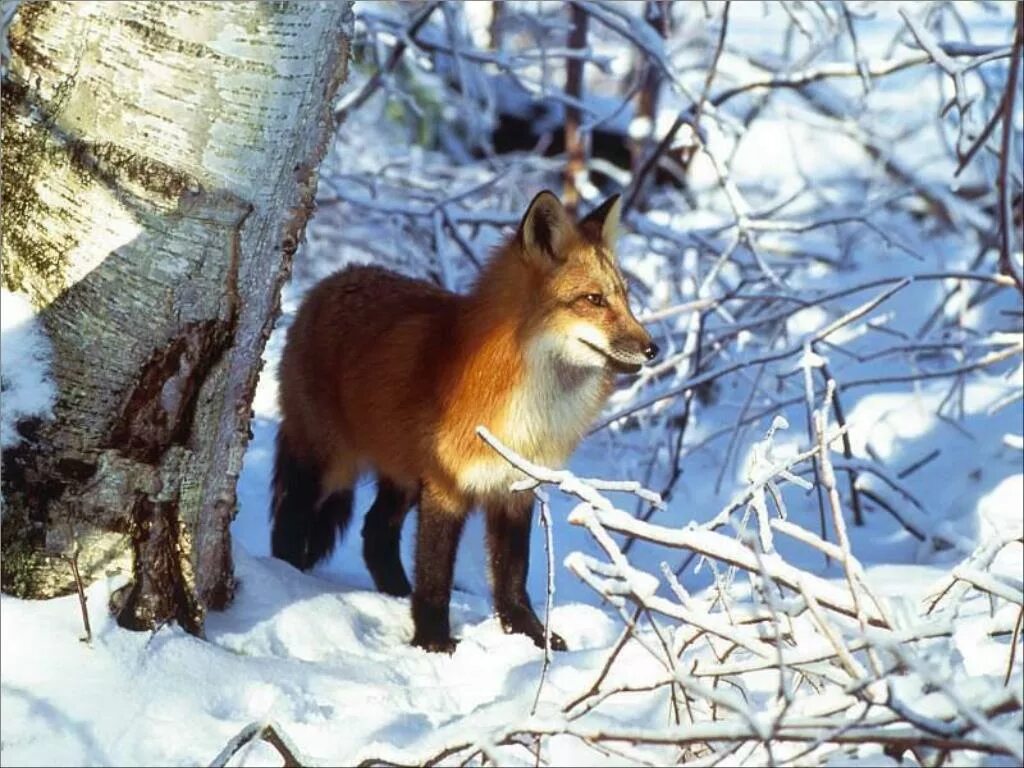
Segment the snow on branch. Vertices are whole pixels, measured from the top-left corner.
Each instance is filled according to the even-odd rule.
[[[276,722],[254,722],[247,725],[226,744],[224,748],[210,763],[210,768],[224,768],[234,756],[251,743],[258,740],[265,741],[275,749],[284,761],[283,765],[287,768],[296,768],[318,764],[313,760],[303,755]]]

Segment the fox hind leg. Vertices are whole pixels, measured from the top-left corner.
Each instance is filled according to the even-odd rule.
[[[378,590],[397,597],[403,597],[411,594],[412,589],[400,560],[400,538],[402,524],[412,504],[412,495],[382,475],[378,480],[378,490],[376,498],[366,516],[362,531],[364,560]]]

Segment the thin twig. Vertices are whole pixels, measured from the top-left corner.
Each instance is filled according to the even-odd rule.
[[[87,644],[91,644],[92,636],[90,621],[87,606],[87,598],[82,580],[78,563],[79,551],[77,539],[73,546],[72,555],[66,558],[71,568],[76,587],[82,618],[85,635],[79,639]]]
[[[539,682],[531,710],[531,715],[536,714],[544,684],[550,667],[552,653],[551,642],[550,620],[553,607],[553,597],[555,589],[554,576],[554,548],[552,534],[552,526],[548,498],[546,494],[539,489],[535,489],[534,493],[538,500],[540,509],[540,519],[545,532],[545,549],[547,565],[547,580],[545,602],[544,635],[544,654]]]
[[[1011,143],[1013,135],[1014,107],[1017,95],[1018,74],[1024,59],[1024,3],[1016,3],[1015,35],[1003,107],[1003,131],[1000,152],[998,178],[999,197],[1000,249],[999,268],[1001,273],[1012,278],[1019,291],[1024,295],[1024,277],[1014,268],[1012,260],[1013,234],[1014,225],[1010,185],[1009,168],[1010,158],[1013,153]]]
[[[1008,685],[1012,675],[1013,668],[1018,642],[1021,636],[1022,622],[1024,619],[1024,606],[1018,612],[1018,616],[1013,631],[1010,644],[1010,651],[1007,665],[1007,669],[1004,678],[1004,686]]]
[[[728,22],[731,0],[726,0],[723,8],[718,37],[710,65],[707,70],[704,83],[700,97],[695,106],[692,124],[695,133],[699,134],[702,113],[710,91],[711,85],[717,72],[719,60],[723,51],[728,26]]]

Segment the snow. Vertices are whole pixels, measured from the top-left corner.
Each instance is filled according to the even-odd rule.
[[[51,417],[56,390],[50,371],[52,352],[50,343],[31,303],[25,295],[3,289],[0,293],[0,447],[11,448],[23,440],[15,428],[18,422],[29,417]]]
[[[205,643],[170,625],[151,635],[120,630],[104,608],[116,582],[95,583],[88,592],[94,638],[91,645],[76,641],[81,628],[75,596],[36,603],[0,596],[3,629],[0,658],[3,674],[3,765],[185,765],[209,761],[246,722],[273,719],[309,754],[329,763],[350,764],[361,754],[426,754],[463,728],[462,720],[500,724],[528,713],[535,691],[542,656],[527,638],[503,634],[485,600],[458,594],[453,602],[453,626],[462,641],[453,657],[432,655],[409,645],[412,629],[407,602],[302,574],[280,561],[250,556],[240,548],[235,551],[240,590],[230,611],[209,617]],[[574,649],[546,681],[546,701],[580,688],[593,674],[618,630],[604,612],[586,605],[563,605],[556,610],[552,620]],[[258,754],[250,754],[243,764],[265,765]]]
[[[805,461],[788,478],[779,470],[810,444],[804,401],[804,367],[817,384],[826,369],[837,382],[854,458],[832,453],[844,502],[848,496],[844,466],[862,467],[857,486],[877,494],[924,534],[922,542],[878,505],[865,503],[865,526],[847,524],[850,548],[895,626],[891,633],[843,619],[833,626],[851,649],[868,640],[906,660],[907,671],[889,676],[896,702],[926,718],[977,711],[988,698],[1021,690],[1024,653],[1019,645],[1008,685],[1003,686],[1018,606],[958,583],[931,614],[923,610],[957,568],[995,580],[1011,596],[1021,591],[1023,482],[1024,370],[1017,356],[964,378],[952,397],[948,378],[869,384],[875,378],[957,366],[964,351],[913,356],[899,348],[926,335],[931,312],[958,281],[916,280],[812,349],[803,343],[851,310],[892,287],[891,283],[787,313],[787,302],[810,300],[856,284],[938,270],[971,270],[978,243],[970,232],[943,230],[909,205],[887,205],[893,188],[863,148],[864,130],[900,136],[900,160],[947,195],[953,166],[936,138],[936,73],[924,68],[877,80],[865,98],[858,78],[820,84],[846,117],[829,123],[793,94],[784,94],[738,132],[739,101],[702,127],[753,211],[777,209],[765,223],[872,215],[873,230],[854,220],[801,230],[748,231],[784,284],[761,289],[783,297],[763,307],[724,300],[707,314],[713,370],[740,363],[736,373],[696,396],[682,451],[680,480],[647,523],[633,519],[650,506],[626,489],[598,491],[580,477],[635,481],[660,490],[670,477],[674,431],[665,427],[684,397],[668,399],[638,414],[636,424],[599,430],[572,456],[561,490],[548,488],[553,524],[555,603],[551,624],[571,650],[554,656],[534,714],[544,655],[525,638],[505,635],[493,616],[481,517],[471,517],[460,544],[452,606],[453,631],[462,641],[451,658],[413,649],[408,601],[377,594],[361,560],[359,528],[374,491],[369,477],[356,488],[356,519],[332,558],[307,575],[269,557],[269,486],[277,421],[277,368],[287,328],[306,289],[344,263],[371,261],[464,288],[476,274],[462,246],[481,257],[561,164],[531,154],[501,168],[413,145],[377,95],[349,119],[324,167],[319,206],[282,299],[283,315],[266,348],[233,528],[239,593],[227,611],[209,615],[203,641],[169,625],[150,635],[120,630],[105,608],[118,579],[93,584],[88,591],[93,642],[83,644],[77,597],[31,603],[0,595],[0,763],[6,765],[207,764],[247,723],[273,721],[312,763],[355,764],[368,757],[417,764],[452,744],[477,743],[506,763],[534,761],[528,751],[495,743],[518,727],[656,731],[672,724],[667,688],[617,694],[576,720],[567,705],[591,689],[633,610],[625,586],[657,609],[611,667],[602,688],[640,686],[714,667],[747,668],[740,691],[697,677],[708,697],[695,703],[701,728],[746,728],[742,716],[711,723],[707,702],[719,695],[722,711],[747,713],[754,728],[771,728],[784,683],[794,695],[790,715],[859,717],[853,686],[825,685],[820,693],[777,672],[770,624],[734,623],[713,601],[722,589],[737,615],[766,609],[760,572],[745,576],[712,557],[698,557],[684,570],[683,542],[745,562],[752,533],[767,542],[757,566],[844,606],[850,603],[845,571],[812,546],[820,534],[837,547],[833,520],[819,529],[815,474]],[[733,215],[709,160],[699,155],[690,173],[701,204],[691,209],[675,191],[655,194],[650,213],[633,215],[619,251],[626,269],[643,286],[634,299],[638,314],[659,312],[749,282],[749,253],[721,265],[718,281],[705,279],[728,238]],[[18,414],[47,415],[53,394],[46,341],[23,298],[3,293],[3,446],[17,439],[11,425]],[[764,76],[754,57],[777,58],[788,17],[768,4],[736,3],[717,83],[724,87]],[[1005,291],[989,302],[946,305],[941,340],[1004,349],[1019,342],[1019,300]],[[656,325],[672,365],[617,392],[606,417],[681,386],[689,379],[695,314],[664,313]],[[565,733],[544,740],[544,756],[552,765],[661,764],[703,757],[671,747],[609,743],[606,754]],[[901,25],[895,5],[882,4],[858,19],[863,56],[884,59]],[[832,644],[804,612],[778,656],[809,661],[831,653]],[[909,751],[901,764],[868,744],[819,751],[807,762],[839,766],[917,764]],[[1006,43],[1008,15],[957,5],[979,43]],[[541,614],[546,585],[543,529],[534,529],[528,591]],[[662,52],[696,93],[703,87],[704,70],[671,44]],[[255,742],[233,758],[230,765],[281,765],[281,758],[267,743]],[[601,522],[663,538],[663,544],[639,541],[620,559],[623,536],[591,534]],[[1012,712],[995,722],[988,742],[1020,741],[1020,716]],[[441,212],[460,223],[466,243],[435,239]],[[662,127],[689,103],[670,91],[655,122]],[[772,520],[778,503],[806,535],[798,541]],[[735,637],[739,647],[696,634],[697,621]],[[413,514],[401,545],[407,572],[413,564]],[[605,38],[595,47],[621,65],[627,51]],[[734,757],[756,765],[768,762],[756,744]],[[1011,764],[1002,759],[957,753],[963,764]],[[695,37],[711,33],[698,10],[688,19]],[[749,361],[790,347],[794,353],[764,366]],[[800,754],[804,744],[776,745],[778,761]],[[661,45],[639,25],[618,19],[651,46]],[[796,33],[792,60],[808,52],[811,43]],[[662,642],[678,651],[678,665],[668,670]],[[818,24],[811,9],[793,6],[803,24]],[[523,100],[526,92],[509,87],[498,99]],[[768,331],[749,319],[781,315]],[[849,52],[834,44],[832,60],[847,61]],[[792,593],[767,606],[787,610]],[[425,74],[416,87],[439,87]],[[602,115],[612,102],[591,101]]]

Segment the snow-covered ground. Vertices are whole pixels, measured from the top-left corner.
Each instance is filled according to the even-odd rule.
[[[120,630],[104,610],[111,584],[96,584],[89,590],[94,639],[91,647],[75,641],[81,630],[76,597],[35,604],[3,597],[3,761],[5,765],[184,765],[209,762],[245,723],[265,719],[276,720],[304,751],[331,764],[350,764],[378,752],[411,757],[465,735],[465,728],[503,725],[528,713],[536,688],[541,656],[528,639],[504,635],[483,599],[459,594],[453,602],[453,624],[463,639],[454,657],[428,654],[408,644],[412,630],[407,601],[390,598],[326,577],[301,575],[283,562],[250,556],[240,549],[237,564],[242,587],[230,611],[210,617],[206,643],[170,626],[152,636]],[[582,691],[617,633],[614,623],[597,608],[580,604],[560,606],[553,619],[575,650],[554,666],[549,693]],[[234,764],[280,764],[259,745]]]
[[[239,590],[230,609],[208,617],[205,641],[167,625],[152,635],[122,631],[105,611],[114,580],[89,587],[93,642],[82,644],[77,597],[33,603],[0,596],[0,762],[4,765],[207,764],[247,723],[274,721],[309,761],[351,765],[370,758],[419,764],[452,744],[473,743],[502,763],[533,761],[527,748],[495,745],[514,729],[567,732],[544,740],[542,757],[549,765],[660,764],[701,759],[701,751],[581,738],[602,731],[695,733],[672,724],[676,688],[663,685],[568,706],[591,689],[624,630],[620,611],[562,563],[608,560],[590,532],[569,520],[579,500],[550,488],[555,556],[553,626],[571,649],[554,657],[535,710],[544,654],[524,638],[504,635],[491,611],[481,519],[471,518],[459,551],[451,618],[460,646],[450,658],[412,649],[408,602],[375,593],[360,556],[359,514],[332,559],[307,575],[269,557],[269,478],[277,419],[276,370],[286,328],[304,292],[317,279],[349,261],[374,260],[463,289],[475,271],[452,239],[430,240],[439,224],[376,211],[365,200],[387,197],[413,209],[444,186],[451,195],[483,183],[478,211],[511,223],[539,186],[556,184],[551,162],[532,157],[500,171],[497,185],[491,167],[407,146],[375,98],[347,122],[325,167],[320,206],[284,297],[284,314],[267,347],[233,530]],[[987,722],[986,703],[1021,690],[1024,674],[1020,639],[1007,677],[1024,563],[1020,535],[1023,505],[1024,368],[1019,351],[971,372],[951,391],[952,378],[876,381],[957,366],[961,350],[927,358],[906,349],[921,338],[1000,352],[1020,343],[1020,298],[1007,289],[976,304],[947,302],[937,321],[930,316],[954,283],[920,277],[839,330],[810,357],[799,354],[800,342],[894,285],[878,282],[937,271],[992,272],[973,262],[979,243],[966,227],[933,227],[917,209],[888,206],[878,161],[864,150],[863,126],[879,131],[924,183],[948,191],[953,167],[933,125],[940,81],[932,70],[913,70],[877,80],[863,99],[857,77],[819,95],[855,106],[857,115],[828,123],[797,98],[780,98],[736,137],[708,122],[709,144],[728,160],[732,180],[761,211],[788,200],[770,220],[870,214],[874,229],[857,223],[759,233],[757,243],[783,280],[750,288],[751,304],[785,294],[771,312],[851,286],[867,288],[789,313],[770,329],[727,335],[747,307],[738,301],[710,314],[712,369],[748,362],[695,400],[682,449],[682,474],[667,505],[650,522],[671,531],[712,520],[764,465],[757,456],[776,413],[791,424],[774,435],[771,454],[778,461],[809,447],[800,361],[826,361],[848,421],[853,459],[833,453],[844,503],[849,503],[844,466],[862,463],[861,487],[894,507],[902,522],[864,497],[865,526],[848,526],[852,553],[866,568],[865,580],[905,638],[936,632],[920,643],[870,636],[905,663],[892,677],[892,710],[910,711],[940,734],[954,715],[984,719],[976,738],[1022,752],[1020,709]],[[691,173],[705,207],[690,211],[674,191],[655,196],[651,211],[634,218],[620,249],[625,267],[651,289],[637,308],[649,313],[706,295],[673,270],[709,268],[686,233],[695,232],[725,250],[714,232],[732,219],[707,160],[697,160]],[[644,410],[636,424],[599,430],[581,446],[568,467],[578,476],[638,480],[658,490],[669,480],[679,396]],[[641,620],[601,688],[655,684],[667,674],[663,641],[680,661],[671,674],[752,658],[712,640],[695,642],[692,625],[662,616]],[[736,50],[755,56],[777,48],[789,16],[758,4],[733,4],[730,53],[722,57],[720,78],[741,83],[754,77]],[[625,386],[608,407],[609,417],[676,387],[688,378],[692,315],[682,313],[654,324],[678,370]],[[695,561],[679,575],[691,598],[678,604],[710,606],[717,587],[730,592],[733,609],[744,610],[760,579],[738,576],[712,559]],[[939,603],[933,616],[921,607],[976,548],[1003,537],[1012,541],[981,569],[1011,599],[991,599],[977,589]],[[768,728],[787,680],[785,670],[748,673],[739,693],[723,694],[718,706]],[[775,530],[775,550],[785,562],[844,591],[847,577],[838,563]],[[792,682],[792,711],[810,718],[844,711],[853,725],[860,705],[843,699],[839,689]],[[790,522],[818,533],[819,501],[815,491],[778,481]],[[861,25],[862,55],[882,58],[901,23],[893,7]],[[689,553],[656,543],[637,543],[627,555],[635,567],[661,579],[661,562],[676,571]],[[965,5],[976,43],[1008,41],[1009,12]],[[832,752],[828,764],[899,765],[875,743]],[[529,589],[539,611],[546,597],[545,532],[536,526]],[[769,758],[757,744],[731,757],[755,764],[798,758],[806,744],[777,744]],[[230,765],[281,765],[274,748],[257,740],[234,757]],[[784,647],[797,654],[820,632],[804,612]],[[495,241],[496,227],[463,234],[478,253]],[[627,492],[604,494],[630,515],[647,509]],[[756,526],[740,509],[722,533],[737,537]],[[847,644],[869,636],[852,622],[835,624]],[[407,523],[402,557],[411,571],[414,516]],[[369,478],[357,489],[356,510],[366,510],[373,488]],[[707,700],[693,702],[698,727],[712,721]],[[4,377],[8,378],[8,305],[4,294]],[[737,619],[736,638],[756,645],[756,633]],[[798,352],[780,360],[758,361],[791,343]],[[1013,765],[1017,757],[970,757],[966,761]],[[13,402],[4,392],[4,445]],[[936,755],[902,753],[907,765]],[[685,81],[699,90],[704,73],[695,71]],[[793,471],[814,481],[806,461]],[[657,595],[674,598],[666,577]],[[963,201],[964,219],[981,214]]]
[[[503,635],[485,597],[462,591],[453,596],[453,629],[462,640],[454,656],[430,655],[407,644],[413,631],[407,602],[369,591],[366,577],[345,577],[358,567],[344,549],[331,565],[308,576],[277,560],[247,553],[243,544],[235,550],[240,591],[230,610],[209,617],[205,642],[171,625],[152,635],[121,630],[104,609],[116,583],[97,583],[88,590],[93,644],[80,643],[81,623],[75,596],[34,603],[1,596],[3,765],[205,765],[246,723],[276,721],[305,754],[327,764],[352,765],[373,755],[404,764],[421,762],[450,744],[476,740],[530,719],[543,656],[525,637]],[[561,706],[589,690],[622,629],[617,620],[592,599],[573,601],[559,595],[551,621],[572,649],[555,657],[543,690],[537,722],[558,724]],[[979,598],[950,641],[935,650],[933,661],[940,676],[953,672],[963,686],[1003,676],[1009,641],[989,638],[989,627],[1012,624],[1013,616],[1005,610],[993,618]],[[867,570],[871,583],[896,606],[912,605],[928,594],[949,569],[937,565],[884,562]],[[1005,529],[1020,522],[1024,483],[1020,474],[1007,477],[960,518],[971,526]],[[603,722],[620,726],[666,724],[667,695],[634,694],[602,712]],[[608,682],[640,685],[657,677],[661,666],[638,644],[630,644]],[[548,744],[546,757],[555,765],[623,764],[621,757],[606,757],[565,736]],[[230,765],[281,765],[281,757],[264,742],[253,742]],[[997,574],[1020,579],[1020,549],[1000,562]],[[877,747],[863,747],[858,754],[867,765],[890,765]],[[555,540],[565,549],[569,527],[556,523]],[[906,690],[908,704],[919,706],[927,691]],[[855,541],[854,552],[870,552],[871,541]],[[243,508],[243,515],[262,517],[263,508]],[[884,551],[894,536],[880,534]],[[1013,684],[1020,684],[1019,661]]]

